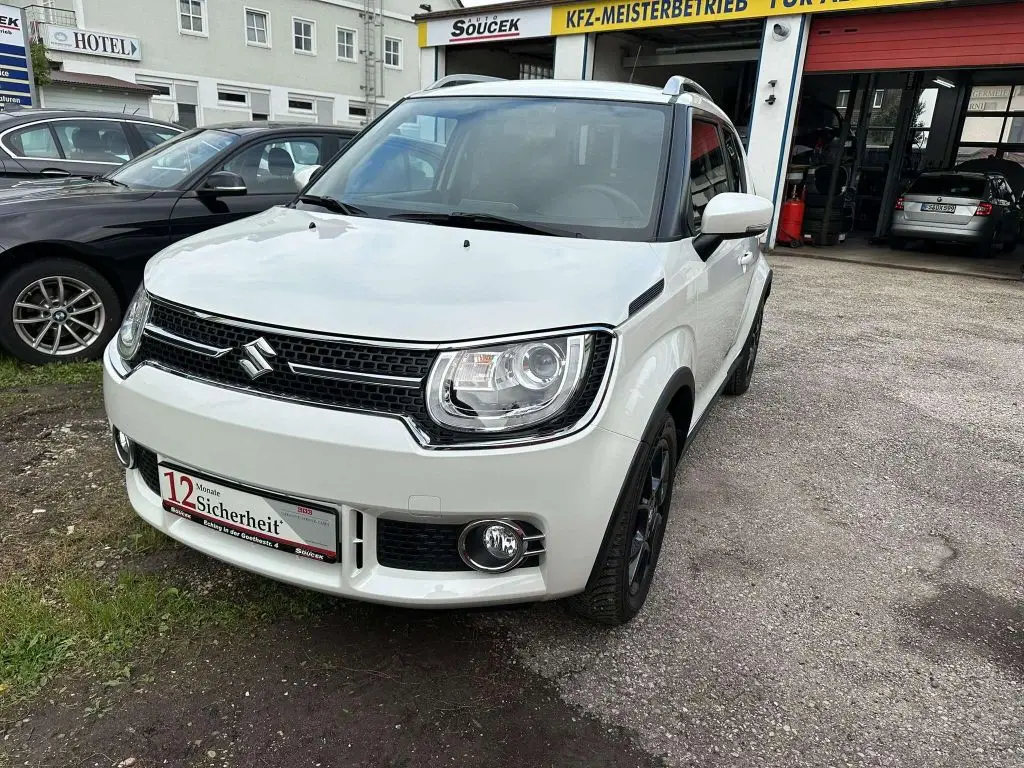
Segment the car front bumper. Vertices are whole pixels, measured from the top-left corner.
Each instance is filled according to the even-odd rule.
[[[145,521],[185,545],[225,562],[274,579],[336,595],[389,604],[426,607],[471,606],[552,599],[578,593],[586,586],[619,493],[638,447],[637,441],[592,424],[580,433],[560,440],[511,448],[430,452],[417,444],[401,420],[326,409],[247,394],[198,382],[144,364],[125,378],[113,342],[104,358],[104,397],[110,424],[161,459],[256,490],[334,506],[340,510],[340,563],[324,564],[227,536],[165,511],[160,497],[140,469],[127,470],[127,490],[134,509]],[[520,519],[537,527],[545,538],[540,563],[502,573],[409,570],[381,565],[377,560],[377,520],[388,519],[424,525],[461,524],[488,518]],[[356,515],[361,514],[361,537],[356,532]],[[361,566],[355,556],[357,542],[361,547]]]

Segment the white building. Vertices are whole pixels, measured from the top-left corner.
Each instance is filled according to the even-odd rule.
[[[358,126],[397,99],[420,86],[417,31],[411,15],[424,9],[419,0],[34,0],[13,0],[25,9],[32,35],[46,44],[48,57],[53,64],[52,83],[41,90],[41,106],[139,112],[190,126],[254,119],[301,121]],[[460,6],[456,0],[431,0],[433,11]]]

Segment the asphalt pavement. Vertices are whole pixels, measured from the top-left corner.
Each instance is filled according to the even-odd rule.
[[[678,471],[676,496],[660,566],[646,610],[632,625],[608,633],[577,624],[555,605],[477,618],[497,630],[504,648],[524,666],[552,680],[564,699],[608,724],[633,728],[640,746],[675,766],[891,766],[923,768],[1024,765],[1024,349],[1024,285],[775,255],[775,287],[766,315],[758,370],[746,397],[721,400]]]

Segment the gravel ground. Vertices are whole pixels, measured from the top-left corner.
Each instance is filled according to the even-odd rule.
[[[887,766],[920,767],[1024,766],[1024,549],[1020,542],[1024,509],[1024,285],[774,256],[775,286],[766,316],[758,371],[747,397],[720,402],[679,470],[677,495],[658,575],[645,612],[634,624],[609,634],[590,632],[551,607],[484,618],[525,666],[555,681],[566,700],[610,723],[635,728],[642,746],[675,766]]]

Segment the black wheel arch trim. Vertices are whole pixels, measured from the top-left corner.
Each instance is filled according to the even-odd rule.
[[[593,583],[600,570],[600,564],[604,561],[610,545],[615,522],[615,516],[644,468],[644,456],[657,439],[661,420],[664,414],[668,412],[670,403],[684,389],[689,393],[691,408],[691,419],[695,392],[695,380],[692,372],[687,366],[676,371],[666,385],[649,418],[642,437],[637,446],[625,477],[620,487],[615,503],[609,513],[609,517],[599,550],[595,558],[587,584],[587,588]],[[689,423],[681,427],[677,424],[677,430],[681,430],[684,439],[677,441],[678,460],[684,451],[685,435],[689,428]]]

